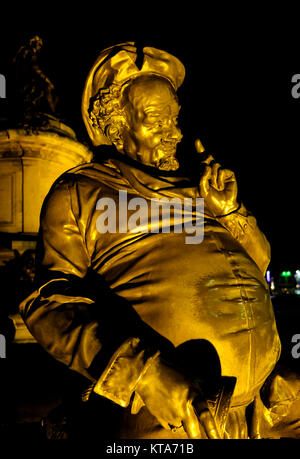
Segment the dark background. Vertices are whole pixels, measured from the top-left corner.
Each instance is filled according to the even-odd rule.
[[[163,16],[157,7],[150,8],[145,3],[144,10],[125,8],[126,14],[112,6],[102,9],[102,3],[94,7],[87,3],[77,12],[76,21],[72,17],[63,19],[46,8],[37,19],[27,16],[16,24],[7,16],[8,25],[2,18],[0,65],[0,72],[7,77],[7,100],[0,99],[2,111],[6,109],[13,96],[9,78],[10,62],[21,45],[37,33],[44,41],[42,56],[43,69],[54,84],[60,100],[58,108],[62,116],[75,131],[80,141],[88,141],[81,117],[80,107],[82,90],[88,71],[101,50],[108,46],[125,41],[135,41],[139,46],[147,45],[166,50],[179,58],[186,66],[186,79],[178,93],[182,109],[180,121],[184,137],[179,153],[185,156],[192,154],[194,138],[199,137],[206,148],[213,153],[217,161],[234,170],[238,180],[240,196],[247,208],[253,212],[271,244],[272,250],[271,269],[275,275],[282,271],[300,269],[298,241],[299,152],[300,148],[300,99],[293,99],[291,92],[293,75],[300,72],[300,58],[297,48],[297,42],[282,28],[282,23],[273,21],[271,17],[263,18],[261,13],[235,11],[236,16],[222,17],[223,12],[216,9],[218,16],[211,16],[209,21],[200,12],[179,8],[169,16]]]

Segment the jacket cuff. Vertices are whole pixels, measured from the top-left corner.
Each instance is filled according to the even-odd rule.
[[[131,397],[138,383],[154,360],[159,356],[160,351],[151,351],[142,347],[140,338],[129,338],[121,345],[113,355],[101,376],[94,386],[93,391],[97,394],[107,398],[123,407],[127,407],[130,403]]]
[[[235,238],[239,241],[245,236],[246,232],[250,231],[255,229],[256,225],[256,220],[251,213],[247,210],[242,203],[240,207],[237,211],[232,213],[227,216],[223,216],[218,219],[222,225],[228,229]]]

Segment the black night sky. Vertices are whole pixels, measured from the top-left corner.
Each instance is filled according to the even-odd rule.
[[[189,155],[193,148],[193,142],[198,136],[219,162],[235,171],[238,181],[241,199],[254,214],[272,246],[271,270],[276,273],[286,269],[300,269],[298,220],[300,213],[298,209],[300,133],[300,99],[294,99],[291,94],[293,74],[300,73],[300,58],[295,42],[273,24],[273,28],[258,15],[246,25],[244,14],[240,12],[239,20],[225,21],[220,25],[213,16],[208,23],[204,17],[192,20],[193,10],[182,16],[179,10],[166,25],[165,19],[158,15],[155,22],[145,25],[141,12],[128,22],[119,10],[112,20],[107,11],[103,12],[100,4],[93,15],[89,9],[87,16],[81,4],[83,17],[65,21],[51,18],[47,23],[38,19],[32,25],[24,20],[21,25],[1,29],[0,73],[7,75],[7,100],[0,99],[2,116],[11,100],[13,88],[9,81],[10,62],[21,45],[37,33],[44,41],[43,55],[43,69],[54,84],[60,101],[59,109],[64,119],[75,131],[80,141],[87,142],[87,138],[81,118],[80,107],[82,90],[88,71],[101,50],[108,46],[126,41],[134,41],[141,46],[153,46],[167,51],[178,57],[186,66],[186,79],[178,93],[182,109],[180,122],[184,138],[179,154]],[[157,13],[154,7],[151,18]]]

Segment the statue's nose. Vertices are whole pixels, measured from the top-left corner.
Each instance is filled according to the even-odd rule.
[[[168,125],[168,130],[167,135],[168,139],[176,141],[180,141],[181,140],[183,136],[180,129],[179,128],[176,123],[171,120],[170,121]]]
[[[172,122],[171,135],[170,137],[174,140],[180,141],[181,140],[183,136],[180,129],[173,123]]]

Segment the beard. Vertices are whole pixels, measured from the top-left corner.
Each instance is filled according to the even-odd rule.
[[[159,160],[158,165],[157,164],[158,169],[166,171],[173,171],[178,169],[179,168],[179,164],[178,160],[174,157],[173,156],[169,156]]]
[[[177,142],[166,142],[162,141],[154,150],[154,157],[156,158],[155,165],[158,169],[166,171],[173,171],[179,169],[179,163],[175,156],[176,154],[176,148]]]

